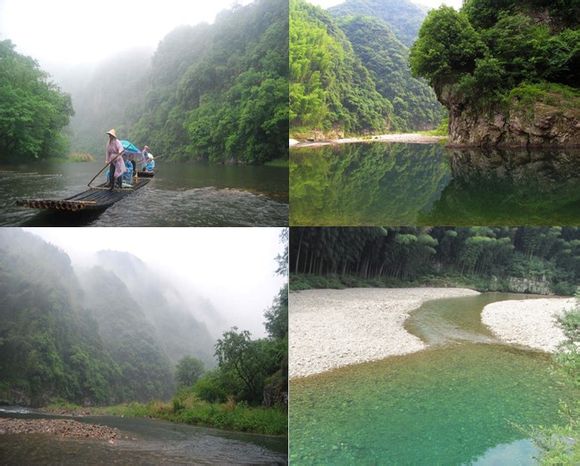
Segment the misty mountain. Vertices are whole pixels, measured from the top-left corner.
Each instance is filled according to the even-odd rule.
[[[0,234],[0,400],[38,405],[57,398],[80,403],[98,404],[169,397],[174,389],[173,371],[176,360],[185,355],[192,355],[212,364],[213,340],[204,325],[188,314],[186,305],[179,301],[171,302],[164,298],[160,286],[154,287],[155,275],[135,256],[109,252],[98,255],[103,264],[76,273],[66,253],[33,235],[17,229],[1,229]]]
[[[210,314],[218,315],[218,311],[208,302],[200,298],[192,291],[193,298],[198,298],[199,309],[191,309],[175,287],[169,282],[152,270],[138,258],[128,252],[100,251],[97,256],[100,265],[105,269],[111,270],[124,284],[131,293],[146,319],[154,327],[157,338],[161,343],[164,351],[174,365],[183,357],[189,355],[194,355],[203,361],[208,366],[216,365],[213,356],[215,340],[210,334],[206,325],[195,318],[195,313],[199,316]]]
[[[145,401],[156,397],[167,398],[171,396],[174,387],[173,382],[172,364],[163,349],[163,345],[152,325],[148,321],[142,309],[132,297],[127,287],[115,274],[100,267],[96,267],[80,274],[80,280],[84,293],[84,303],[91,313],[98,325],[98,333],[113,359],[118,365],[122,380],[121,398]]]
[[[151,65],[152,50],[145,48],[137,48],[117,53],[101,63],[91,66],[64,67],[54,68],[53,77],[63,90],[71,94],[73,106],[75,113],[71,120],[68,130],[71,137],[71,148],[75,151],[91,153],[97,157],[104,153],[106,138],[104,132],[113,127],[117,129],[118,134],[126,136],[132,122],[138,120],[140,113],[140,106],[148,85],[148,76]]]
[[[16,229],[0,229],[0,399],[9,402],[38,405],[57,397],[79,402],[89,400],[96,403],[101,403],[116,399],[117,381],[120,372],[99,334],[98,324],[89,311],[81,305],[82,292],[68,257],[64,252],[32,235]]]
[[[154,52],[147,50],[130,50],[122,52],[102,63],[89,75],[58,73],[57,80],[66,92],[71,92],[75,114],[70,125],[72,151],[86,151],[98,156],[104,151],[106,140],[103,133],[114,126],[122,139],[130,139],[139,146],[149,145],[154,153],[168,158],[203,159],[217,162],[232,161],[254,164],[285,156],[287,149],[285,140],[288,132],[288,0],[257,0],[245,6],[237,5],[218,14],[214,23],[179,26],[164,37]],[[194,18],[184,18],[184,23]]]

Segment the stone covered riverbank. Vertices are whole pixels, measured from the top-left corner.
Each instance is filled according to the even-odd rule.
[[[359,288],[339,290],[308,290],[289,294],[289,325],[291,329],[289,342],[290,378],[304,377],[348,365],[381,359],[390,356],[407,354],[425,349],[426,345],[417,337],[406,331],[403,325],[410,312],[418,308],[425,302],[432,299],[471,296],[480,294],[474,290],[455,288],[426,288],[376,289]]]
[[[427,301],[444,298],[465,297],[479,295],[476,291],[458,288],[424,288],[380,289],[359,288],[342,290],[326,289],[308,290],[289,293],[289,324],[291,329],[289,342],[290,378],[305,377],[348,365],[383,359],[392,356],[409,354],[428,348],[422,340],[405,329],[404,324],[409,314]],[[521,345],[547,352],[554,352],[565,337],[557,322],[557,316],[575,305],[576,300],[564,298],[538,298],[534,299],[498,301],[485,306],[481,314],[481,322],[488,327],[498,340],[510,344]]]
[[[557,317],[575,305],[575,299],[557,298],[550,299],[518,300],[501,301],[487,305],[482,312],[482,322],[489,327],[498,338],[508,343],[519,344],[547,352],[555,352],[559,344],[563,342],[565,338],[563,331],[557,324]]]
[[[64,419],[30,419],[0,418],[0,435],[5,434],[47,434],[63,438],[91,439],[108,441],[112,443],[121,438],[122,434],[118,429],[100,425],[83,423],[74,420]]]

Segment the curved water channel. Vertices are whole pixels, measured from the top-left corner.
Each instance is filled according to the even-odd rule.
[[[291,381],[290,442],[290,460],[292,464],[385,464],[408,465],[533,465],[538,452],[526,433],[526,428],[535,425],[549,425],[560,422],[559,400],[573,401],[578,395],[572,388],[560,383],[551,372],[551,358],[548,354],[499,342],[481,321],[481,310],[489,303],[510,299],[526,299],[526,296],[500,293],[486,293],[478,296],[444,299],[429,301],[412,313],[405,325],[406,329],[430,345],[428,349],[404,356],[395,356],[380,361],[349,366],[318,375]]]
[[[0,435],[0,463],[9,465],[34,464],[109,464],[130,465],[187,464],[287,464],[287,438],[232,432],[149,419],[109,416],[96,417],[74,417],[79,422],[104,425],[117,428],[130,439],[116,441],[114,445],[102,440],[61,439],[45,434],[34,434]],[[0,417],[15,417],[23,419],[40,418],[64,418],[60,416],[45,415],[31,410],[14,407],[2,407],[0,411]]]
[[[87,184],[102,167],[100,162],[77,163],[63,162],[40,162],[33,164],[0,166],[0,226],[284,226],[288,224],[288,168],[257,166],[223,165],[211,165],[199,162],[183,163],[159,163],[157,174],[147,186],[121,200],[105,211],[94,214],[58,213],[18,207],[15,201],[20,198],[41,198],[62,199],[86,190]]]

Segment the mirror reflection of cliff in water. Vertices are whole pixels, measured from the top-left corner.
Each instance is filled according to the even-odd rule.
[[[291,198],[290,225],[425,225],[444,224],[463,225],[580,224],[580,149],[450,149],[438,144],[393,144],[370,143],[295,149],[291,151],[290,178],[290,194]]]

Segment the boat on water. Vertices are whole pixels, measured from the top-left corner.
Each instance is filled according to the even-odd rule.
[[[83,211],[93,211],[104,210],[129,195],[140,189],[149,183],[152,179],[145,177],[137,177],[135,182],[131,187],[116,188],[112,191],[105,183],[87,190],[65,199],[21,199],[17,200],[17,205],[25,207],[58,211],[78,212]]]
[[[121,140],[124,149],[123,158],[128,170],[123,176],[123,187],[111,190],[106,182],[93,188],[89,182],[89,189],[70,197],[63,199],[20,199],[16,201],[17,205],[24,207],[57,211],[75,212],[98,211],[104,210],[129,195],[148,184],[155,175],[155,162],[151,160],[144,164],[142,152],[130,141]],[[137,177],[133,177],[133,170],[138,164],[142,166],[141,170],[136,173]],[[104,175],[108,180],[108,172]]]

